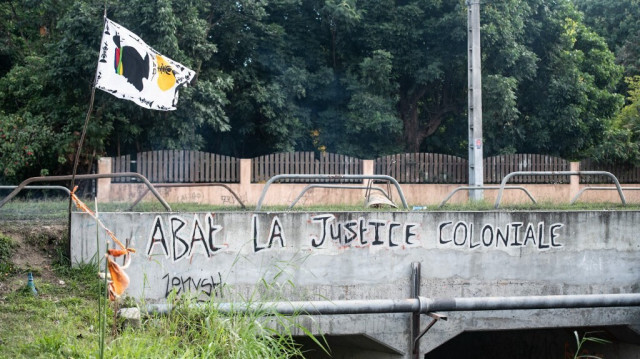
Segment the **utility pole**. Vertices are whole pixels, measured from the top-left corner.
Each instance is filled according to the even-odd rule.
[[[480,33],[480,0],[467,0],[468,14],[468,109],[469,143],[469,187],[479,187],[483,186],[483,149],[482,126],[482,101],[481,78],[481,56]],[[479,189],[472,189],[469,193],[470,200],[475,201],[479,201],[483,200],[483,190]]]

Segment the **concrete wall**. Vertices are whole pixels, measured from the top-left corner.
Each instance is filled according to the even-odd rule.
[[[239,204],[233,196],[226,188],[204,186],[194,187],[158,188],[159,193],[170,203],[185,202],[235,206]],[[526,187],[538,202],[569,203],[579,191],[588,186],[579,184],[579,176],[571,176],[571,184],[509,184]],[[463,185],[455,184],[400,184],[409,205],[429,205],[438,204],[445,199],[450,192]],[[364,203],[365,190],[325,189],[311,189],[300,201],[298,205],[311,205],[320,204],[324,205],[347,204],[355,205]],[[109,179],[100,179],[98,183],[98,202],[132,202],[147,188],[141,184],[111,183]],[[240,198],[245,205],[255,206],[264,188],[264,183],[251,183],[251,159],[241,159],[240,170],[240,182],[227,184]],[[263,205],[290,205],[307,184],[287,184],[277,183],[271,185]],[[580,198],[579,202],[608,202],[619,203],[620,199],[617,191],[587,191]],[[508,204],[532,202],[525,193],[519,190],[506,190],[502,202]],[[99,173],[111,173],[111,158],[102,158],[99,162],[98,169]],[[459,191],[447,203],[466,203],[468,199],[468,191]],[[640,191],[625,191],[625,195],[629,203],[640,203]],[[372,175],[374,171],[373,160],[363,160],[363,174]],[[485,199],[490,202],[495,201],[498,190],[485,190]],[[397,205],[401,204],[397,191],[391,186],[392,196]],[[573,162],[570,170],[579,171],[579,162]],[[150,193],[143,200],[148,201],[156,200]],[[640,187],[640,185],[627,184],[623,187]],[[613,184],[602,184],[597,187],[608,186],[613,187]],[[379,185],[377,186],[387,190],[387,186]]]
[[[527,212],[361,212],[314,213],[262,212],[204,213],[101,213],[100,218],[121,240],[130,239],[137,251],[128,270],[132,282],[127,295],[162,303],[172,290],[196,292],[203,301],[213,297],[226,301],[244,297],[292,300],[401,299],[410,297],[411,262],[420,262],[422,267],[421,295],[429,297],[455,297],[627,293],[640,291],[640,244],[637,233],[640,217],[639,211]],[[422,342],[421,349],[426,353],[464,331],[584,326],[640,325],[640,310],[634,308],[610,309],[504,311],[477,313],[452,313],[448,322],[439,322]],[[400,353],[407,353],[409,346],[409,314],[300,318],[301,322],[316,332],[337,335],[358,335],[362,338],[373,338]],[[76,263],[90,260],[96,253],[96,223],[86,214],[74,213],[72,219],[72,260]],[[99,231],[100,244],[107,240],[104,231]],[[403,357],[384,352],[380,357]],[[261,283],[273,284],[265,288]]]

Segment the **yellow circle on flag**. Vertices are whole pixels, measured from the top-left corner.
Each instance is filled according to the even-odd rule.
[[[175,85],[176,81],[175,76],[173,70],[168,62],[160,55],[156,55],[159,76],[158,79],[158,84],[159,88],[163,91],[167,91]]]

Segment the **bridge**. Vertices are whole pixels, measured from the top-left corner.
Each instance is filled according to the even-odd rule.
[[[434,300],[471,300],[475,298],[561,296],[573,297],[640,293],[640,211],[534,211],[436,212],[238,212],[180,213],[100,213],[100,219],[121,239],[129,239],[136,252],[127,271],[132,281],[126,295],[143,299],[157,308],[166,308],[166,299],[173,292],[180,294],[190,292],[203,301],[213,298],[218,302],[236,302],[243,298],[264,301],[379,303],[384,300],[399,301],[420,296]],[[609,357],[636,358],[640,348],[640,306],[624,305],[610,307],[556,308],[442,311],[430,315],[387,311],[365,314],[300,315],[297,320],[312,332],[326,335],[336,358],[385,358],[442,357],[442,350],[453,350],[472,335],[485,341],[497,340],[485,333],[553,333],[541,341],[554,340],[561,328],[601,328],[616,340],[601,351]],[[86,214],[72,213],[71,254],[73,263],[89,262],[96,253],[96,222]],[[428,325],[433,325],[417,342],[419,353],[412,353],[414,340]],[[104,231],[99,231],[100,252],[108,238]],[[321,352],[310,351],[310,357],[323,357]]]

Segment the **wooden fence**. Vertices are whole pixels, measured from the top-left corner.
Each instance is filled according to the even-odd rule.
[[[387,175],[394,177],[401,183],[435,183],[464,184],[468,183],[468,161],[463,158],[449,155],[429,153],[408,153],[387,156],[379,158],[375,161],[375,173]],[[571,168],[569,161],[556,157],[531,154],[513,154],[496,156],[485,158],[483,162],[484,176],[484,183],[489,184],[500,183],[503,177],[511,172],[520,171],[567,171]],[[509,183],[569,183],[569,176],[552,177],[544,176],[516,176]]]
[[[252,159],[252,182],[256,183],[265,182],[275,175],[284,174],[362,174],[362,160],[344,155],[329,153],[320,153],[317,157],[314,152],[292,152],[288,153],[279,153],[262,156]],[[348,181],[334,180],[313,180],[309,181],[293,180],[285,180],[281,182],[363,182],[355,180]]]
[[[138,153],[134,161],[130,155],[113,158],[112,167],[113,172],[137,172],[143,175],[152,183],[232,183],[239,182],[239,159],[232,157],[198,151],[170,150],[162,150],[160,151],[151,151]],[[121,179],[114,178],[112,182],[133,182],[132,179],[125,178]]]
[[[640,168],[632,165],[604,164],[599,164],[590,159],[580,161],[580,169],[583,171],[605,171],[610,172],[616,176],[620,183],[640,183]],[[590,184],[594,183],[603,184],[611,184],[611,179],[606,176],[581,176],[580,181],[581,183]]]
[[[399,183],[449,183],[462,184],[468,182],[468,161],[462,158],[449,155],[430,153],[407,153],[386,156],[376,159],[374,163],[374,174],[393,176]]]
[[[485,158],[483,162],[484,168],[484,182],[488,184],[499,184],[508,173],[519,171],[570,171],[570,162],[561,158],[550,156],[534,154],[509,154]],[[566,184],[570,182],[569,176],[541,176],[526,175],[522,176],[515,176],[508,183],[554,184],[555,183]]]
[[[240,159],[232,157],[197,151],[163,151],[152,151],[112,158],[112,172],[137,172],[142,174],[154,183],[238,183],[240,179]],[[374,160],[374,174],[388,175],[394,177],[401,183],[433,183],[468,184],[468,163],[466,159],[450,155],[430,153],[405,153],[386,156]],[[363,174],[363,160],[357,158],[331,153],[291,152],[265,155],[251,159],[251,182],[256,183],[263,183],[273,176],[281,174]],[[512,154],[484,158],[484,184],[498,184],[509,172],[520,171],[570,171],[570,162],[558,157],[533,154]],[[602,170],[610,172],[617,176],[621,183],[640,183],[640,168],[632,166],[608,165],[597,164],[590,160],[583,160],[580,164],[580,169],[584,171]],[[570,183],[569,176],[516,176],[509,183]],[[610,183],[610,179],[603,176],[581,176],[581,183]],[[112,182],[136,182],[134,178],[114,178]],[[312,181],[286,180],[285,182],[340,182],[340,180]]]

